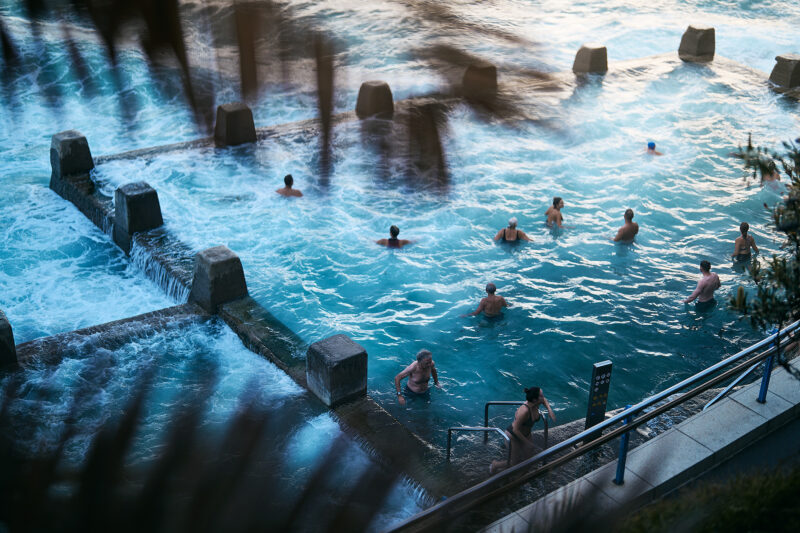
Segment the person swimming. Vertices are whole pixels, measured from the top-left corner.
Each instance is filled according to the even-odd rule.
[[[743,221],[740,225],[741,236],[736,238],[734,244],[734,251],[731,257],[737,262],[748,262],[751,258],[751,248],[758,254],[759,250],[755,243],[754,238],[748,234],[749,230],[749,224]]]
[[[522,240],[527,241],[532,241],[523,231],[516,228],[518,222],[516,218],[512,217],[508,222],[508,227],[498,231],[493,240],[496,241],[500,240],[503,242],[517,242]]]
[[[398,239],[398,237],[400,230],[395,224],[390,227],[390,238],[386,239],[386,238],[377,240],[376,243],[377,244],[385,246],[389,248],[396,248],[398,249],[404,246],[412,243],[412,241],[403,239]]]
[[[656,150],[656,143],[651,141],[647,143],[646,153],[649,155],[661,156],[664,154]]]
[[[546,210],[545,214],[547,218],[545,223],[549,227],[556,227],[563,228],[563,218],[561,211],[565,204],[561,197],[555,196],[552,205]]]

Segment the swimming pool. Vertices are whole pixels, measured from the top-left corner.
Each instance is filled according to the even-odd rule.
[[[522,123],[516,131],[481,121],[462,106],[452,111],[446,143],[451,182],[446,192],[397,178],[403,168],[392,167],[385,181],[375,171],[376,159],[361,147],[359,126],[354,122],[335,129],[335,171],[327,188],[316,181],[315,136],[297,133],[259,144],[255,149],[201,150],[101,165],[96,174],[112,187],[136,177],[158,189],[167,227],[197,250],[224,242],[241,256],[252,295],[309,343],[338,331],[349,334],[370,352],[369,393],[405,423],[438,445],[443,443],[442,427],[479,421],[484,400],[520,398],[522,386],[541,384],[562,421],[583,416],[590,364],[609,357],[615,364],[610,406],[622,405],[663,387],[754,340],[759,335],[721,306],[703,317],[679,303],[694,287],[698,260],[708,257],[723,279],[722,297],[747,278],[727,261],[739,221],[748,219],[761,249],[776,251],[778,242],[766,228],[762,203],[777,201],[776,192],[745,186],[741,169],[726,154],[745,141],[748,132],[770,144],[797,134],[797,104],[775,95],[749,70],[675,63],[593,79],[563,93],[525,100],[548,118],[547,126]],[[199,137],[178,95],[151,82],[141,53],[123,48],[124,95],[135,102],[135,120],[125,129],[112,81],[94,33],[75,32],[97,77],[94,96],[70,74],[57,25],[44,26],[49,58],[3,95],[0,136],[3,184],[10,193],[0,196],[3,237],[0,303],[14,325],[18,341],[167,306],[171,303],[137,273],[101,233],[47,189],[49,136],[66,128],[82,130],[95,156]],[[676,49],[682,32],[690,21],[716,26],[718,54],[768,72],[776,54],[795,51],[800,8],[791,2],[739,3],[665,1],[645,6],[629,2],[547,3],[500,1],[465,8],[465,20],[486,21],[541,43],[536,49],[492,40],[473,48],[475,38],[411,16],[401,2],[376,5],[360,2],[292,2],[300,15],[324,24],[348,50],[338,57],[336,110],[351,110],[361,80],[379,78],[389,81],[397,99],[432,91],[442,82],[408,51],[434,37],[444,37],[497,61],[555,72],[569,69],[576,50],[585,40],[606,43],[611,63]],[[391,379],[422,347],[433,350],[444,386],[429,406],[397,407]],[[258,127],[315,117],[314,98],[305,87],[288,84],[275,86],[253,110]],[[512,305],[503,321],[492,324],[459,316],[475,307],[486,282],[492,280]],[[614,246],[606,240],[620,223],[624,207],[633,207],[642,230],[634,247]],[[554,194],[566,198],[565,221],[578,227],[555,236],[541,227],[542,213]],[[489,238],[514,215],[535,242],[517,247],[495,246]],[[207,52],[198,4],[187,2],[187,35],[197,55]],[[373,245],[394,222],[416,244],[401,251],[387,251]],[[272,192],[290,171],[307,197],[292,204]],[[3,4],[0,14],[14,36],[28,35],[16,4]],[[237,84],[221,75],[217,101],[237,100]],[[653,139],[667,156],[650,161],[640,153],[645,141]],[[70,309],[59,291],[82,295]],[[25,37],[17,42],[29,53],[37,46]],[[64,239],[77,240],[65,251],[53,252]],[[200,332],[210,344],[219,332]]]

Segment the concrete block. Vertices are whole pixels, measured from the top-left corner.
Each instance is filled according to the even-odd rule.
[[[680,58],[685,61],[692,62],[703,62],[712,61],[715,53],[715,29],[712,27],[696,25],[690,25],[684,33],[680,43],[678,53]]]
[[[17,364],[16,346],[15,343],[12,328],[10,324],[2,310],[0,310],[0,367],[3,367]]]
[[[361,119],[367,118],[373,116],[378,116],[388,118],[392,116],[394,108],[393,103],[393,96],[389,86],[385,81],[366,81],[360,86],[356,107],[356,114]]]
[[[314,343],[308,349],[306,360],[306,376],[309,389],[313,392],[328,406],[332,407],[366,395],[367,379],[367,353],[362,347],[343,334],[339,334]]]
[[[640,477],[626,466],[623,485],[616,485],[613,481],[616,475],[617,460],[615,460],[587,475],[583,478],[620,505],[636,507],[648,503],[653,500],[654,496],[653,486],[648,482]]]
[[[225,303],[245,297],[248,293],[242,265],[237,255],[225,246],[218,246],[196,253],[193,280],[189,300],[197,303],[207,311],[211,313],[216,313],[218,306]]]
[[[130,252],[132,235],[136,233],[150,230],[161,226],[163,222],[157,191],[144,182],[135,182],[121,186],[115,190],[115,206],[113,239],[126,253]]]
[[[713,451],[673,428],[636,448],[629,453],[626,463],[626,467],[655,488],[654,498],[658,498],[689,481],[712,466],[713,456]]]
[[[495,98],[497,94],[497,69],[493,64],[486,62],[469,65],[465,71],[462,81],[462,90],[464,97],[471,99],[482,100],[489,100]]]
[[[583,44],[576,54],[572,69],[574,73],[578,74],[585,73],[604,73],[608,71],[607,52],[606,47],[598,44]]]
[[[238,145],[256,141],[256,135],[253,116],[251,109],[246,105],[242,103],[229,103],[218,106],[215,128],[215,144],[220,147]]]
[[[51,165],[51,188],[53,188],[53,181],[72,175],[88,174],[94,167],[93,161],[87,140],[81,133],[75,130],[68,130],[54,135],[51,139],[50,157]]]
[[[768,420],[768,429],[770,430],[778,428],[787,422],[792,418],[794,405],[783,398],[775,394],[772,390],[768,390],[765,403],[758,403],[757,399],[760,388],[761,380],[730,394],[730,399],[759,414]],[[796,387],[800,388],[800,382],[798,382]]]
[[[776,63],[770,75],[770,81],[783,88],[791,88],[800,87],[800,54],[784,54],[776,57]]]
[[[714,461],[718,462],[730,456],[763,435],[761,429],[765,429],[767,424],[766,418],[729,398],[725,398],[705,411],[694,416],[678,425],[676,429],[680,431],[714,452]]]

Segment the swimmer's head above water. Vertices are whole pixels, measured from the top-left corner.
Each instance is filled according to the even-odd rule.
[[[632,221],[633,217],[634,217],[634,213],[632,209],[628,208],[625,212],[624,215],[624,219],[627,221]]]
[[[291,174],[287,174],[284,178],[284,183],[287,188],[291,188],[293,185],[293,178]]]
[[[553,205],[556,209],[560,209],[563,205],[563,198],[557,196],[553,198]]]
[[[742,222],[740,225],[740,231],[742,235],[743,236],[747,236],[747,234],[749,230],[749,224],[746,222]]]
[[[538,401],[542,390],[538,387],[532,387],[530,388],[525,388],[524,391],[526,395],[526,400],[533,403]]]
[[[418,363],[424,363],[428,361],[432,360],[432,354],[429,350],[425,349],[422,349],[417,353],[416,358]]]
[[[390,234],[392,238],[397,238],[397,237],[399,234],[400,229],[396,225],[392,225],[390,228]]]
[[[490,282],[490,283],[487,284],[485,289],[488,294],[493,294],[496,292],[496,288],[495,284]]]
[[[515,228],[518,222],[517,218],[515,217],[513,217],[509,219],[508,224],[510,228]]]
[[[711,266],[710,262],[706,260],[704,260],[700,262],[700,269],[705,272],[710,272]]]
[[[647,143],[647,148],[648,150],[653,151],[655,150],[656,146],[655,142],[653,142],[651,141]]]

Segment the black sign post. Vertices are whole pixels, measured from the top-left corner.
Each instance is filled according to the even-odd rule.
[[[592,376],[589,389],[589,399],[585,425],[585,430],[602,422],[605,417],[612,367],[612,362],[608,360],[596,363],[593,366]],[[596,434],[592,439],[597,436]]]

